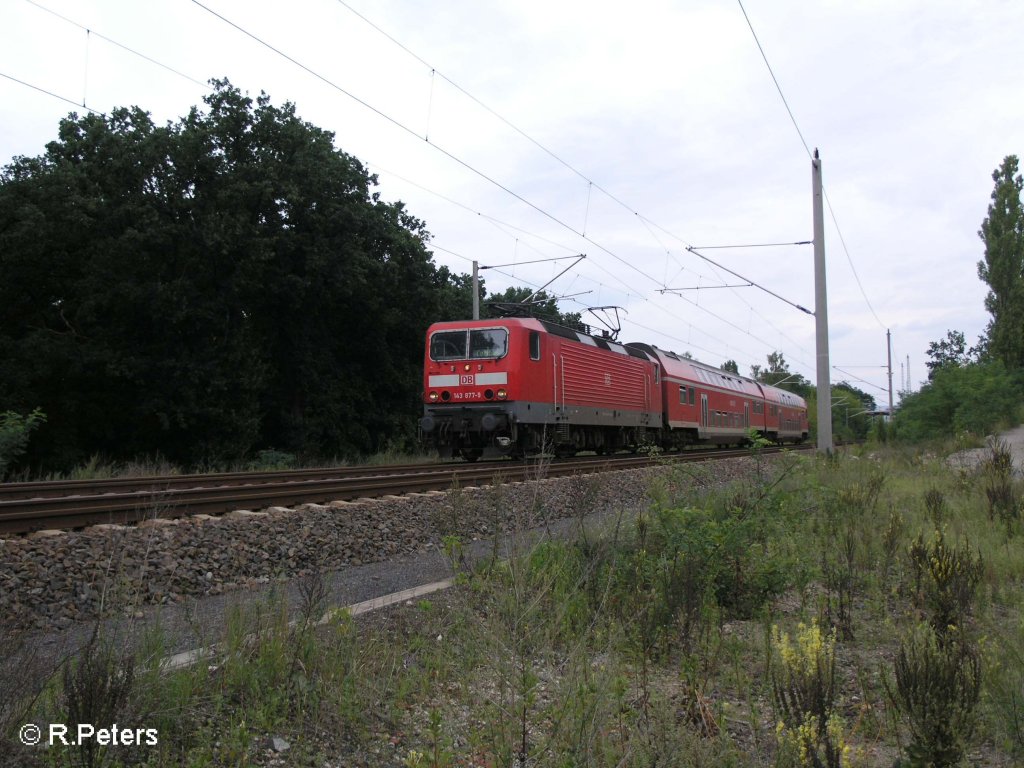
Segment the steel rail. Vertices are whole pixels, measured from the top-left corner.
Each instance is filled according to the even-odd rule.
[[[407,474],[419,471],[435,471],[441,468],[469,466],[460,461],[447,463],[434,461],[425,463],[385,465],[342,466],[306,469],[150,476],[0,483],[0,501],[10,500],[75,496],[89,496],[137,491],[161,492],[177,488],[204,488],[226,486],[238,486],[355,477],[372,477]],[[499,467],[508,465],[508,461],[502,459],[472,464],[476,467]],[[598,461],[605,457],[591,456],[578,459]]]
[[[0,500],[0,533],[23,533],[44,528],[76,528],[103,523],[128,524],[155,517],[174,518],[199,514],[215,515],[240,509],[259,510],[274,506],[288,506],[310,502],[351,501],[356,499],[388,495],[448,489],[497,482],[510,482],[593,472],[641,468],[667,463],[731,458],[750,455],[749,449],[688,451],[657,456],[587,457],[561,461],[495,462],[485,464],[407,465],[404,474],[398,467],[387,473],[365,474],[360,476],[319,478],[199,487],[172,487],[119,492]],[[766,452],[781,450],[768,448]]]
[[[307,469],[151,476],[0,483],[0,500],[9,500],[69,496],[73,495],[86,496],[137,491],[163,491],[174,488],[194,488],[251,485],[361,476],[378,476],[404,474],[420,470],[428,471],[443,466],[437,461],[422,464],[343,466]]]

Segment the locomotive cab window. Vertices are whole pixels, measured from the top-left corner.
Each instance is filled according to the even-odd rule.
[[[436,361],[470,359],[496,359],[505,356],[507,349],[507,331],[501,327],[494,329],[480,329],[449,331],[439,331],[432,336],[430,342],[430,358]]]
[[[466,358],[467,331],[445,331],[436,333],[431,337],[430,346],[430,357],[434,360],[450,360]]]
[[[540,360],[541,353],[540,348],[540,333],[537,331],[529,331],[529,355],[531,360]]]
[[[484,358],[499,358],[505,356],[507,349],[507,331],[503,329],[484,329],[470,331],[469,340],[470,357],[475,359]]]
[[[687,390],[686,386],[680,385],[679,400],[680,404],[687,405]]]

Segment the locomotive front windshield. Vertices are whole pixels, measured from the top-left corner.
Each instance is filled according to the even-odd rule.
[[[496,358],[503,357],[507,351],[507,331],[501,327],[497,329],[479,329],[436,332],[430,339],[430,358],[436,361]]]

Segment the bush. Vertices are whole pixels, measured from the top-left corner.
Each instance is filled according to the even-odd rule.
[[[5,478],[8,469],[25,451],[32,431],[46,420],[46,415],[37,407],[27,417],[10,410],[0,414],[0,482]]]
[[[835,710],[836,679],[835,658],[835,634],[823,635],[817,624],[806,626],[800,623],[795,641],[774,627],[772,634],[773,662],[771,669],[771,682],[774,706],[778,719],[777,733],[780,751],[801,766],[824,766],[839,768],[845,750],[841,721]]]
[[[1024,379],[1020,373],[1010,373],[999,361],[958,367],[946,367],[935,371],[932,380],[919,391],[904,398],[891,426],[892,435],[898,439],[911,442],[949,436],[962,432],[982,435],[987,434],[1006,421],[1017,423],[1024,397]]]
[[[930,544],[925,544],[923,534],[919,534],[908,550],[915,577],[917,599],[925,604],[931,613],[931,623],[937,633],[945,633],[952,627],[961,627],[970,610],[976,588],[984,572],[984,567],[980,552],[976,557],[972,554],[968,542],[961,547],[952,547],[947,543],[943,529],[936,529]]]
[[[907,755],[912,767],[942,768],[957,765],[962,759],[976,722],[975,709],[980,697],[981,669],[978,655],[957,631],[942,636],[927,625],[922,625],[902,641],[895,663],[895,687],[885,682],[892,704],[910,729],[911,742],[907,748]]]

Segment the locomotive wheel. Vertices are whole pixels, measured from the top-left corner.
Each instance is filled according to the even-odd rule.
[[[472,463],[477,461],[482,455],[482,450],[478,449],[465,449],[460,451],[461,457],[467,462]]]

